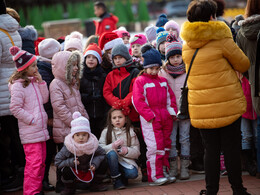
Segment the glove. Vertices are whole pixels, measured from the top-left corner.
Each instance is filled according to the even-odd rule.
[[[124,142],[120,139],[116,140],[116,141],[112,143],[112,148],[115,150],[119,148],[119,146],[123,145]]]
[[[126,146],[122,146],[124,147],[121,147],[121,152],[117,153],[121,155],[126,155],[128,152],[128,148]]]

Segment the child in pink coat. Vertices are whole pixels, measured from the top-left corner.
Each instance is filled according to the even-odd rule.
[[[42,80],[42,78],[38,71],[36,57],[28,52],[21,50],[18,47],[14,46],[10,48],[10,52],[13,56],[13,60],[15,61],[17,69],[9,79],[9,88],[11,95],[10,109],[13,115],[18,119],[20,140],[23,146],[26,158],[26,163],[24,171],[23,194],[25,195],[40,194],[42,189],[42,181],[44,176],[46,152],[46,140],[50,139],[47,129],[47,115],[44,109],[43,104],[48,102],[49,94],[46,82]]]
[[[133,88],[133,96],[132,98],[133,104],[140,115],[141,124],[144,140],[147,146],[147,160],[148,182],[152,185],[161,185],[167,182],[175,182],[177,178],[169,176],[168,171],[169,167],[169,163],[168,159],[171,146],[171,141],[170,137],[173,126],[173,120],[176,116],[177,109],[176,104],[175,96],[166,79],[158,76],[158,73],[162,64],[161,60],[160,53],[150,45],[148,44],[142,47],[142,56],[144,59],[143,65],[144,69],[142,73],[135,81]]]

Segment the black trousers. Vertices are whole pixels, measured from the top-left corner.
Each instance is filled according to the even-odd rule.
[[[204,164],[203,162],[204,156],[204,147],[202,141],[202,140],[199,129],[196,128],[191,125],[190,128],[190,153],[191,157],[190,158],[191,162],[196,161],[201,163]]]
[[[227,126],[221,128],[213,129],[200,129],[201,136],[203,141],[205,145],[205,163],[204,161],[205,170],[207,194],[217,194],[219,189],[220,169],[220,152],[223,151],[225,158],[225,164],[228,174],[228,179],[231,186],[233,190],[241,190],[243,189],[241,173],[241,161],[240,157],[241,143],[241,135],[240,124],[241,120],[239,119],[233,123]]]

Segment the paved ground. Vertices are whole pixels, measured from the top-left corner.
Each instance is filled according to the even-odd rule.
[[[179,180],[175,183],[162,186],[149,186],[148,183],[141,183],[141,176],[134,180],[130,180],[127,189],[121,190],[113,190],[113,186],[109,183],[109,190],[105,192],[101,192],[95,193],[87,191],[83,191],[77,190],[76,194],[85,195],[89,194],[94,195],[198,195],[201,189],[205,189],[204,174],[193,174],[189,180],[183,181]],[[256,179],[255,177],[250,176],[243,172],[243,177],[244,185],[252,195],[260,195],[260,179]],[[220,182],[220,186],[219,195],[232,195],[232,193],[228,180],[227,176],[222,176]],[[55,185],[56,177],[56,168],[52,165],[50,172],[50,183]],[[22,195],[22,191],[16,192],[4,193],[4,195]],[[46,195],[56,195],[56,192],[45,192]]]

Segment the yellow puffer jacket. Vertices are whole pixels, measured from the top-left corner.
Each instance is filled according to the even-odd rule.
[[[211,129],[223,127],[231,124],[239,118],[246,110],[246,101],[239,81],[235,71],[241,72],[242,73],[248,70],[250,63],[248,59],[235,43],[232,38],[231,32],[228,26],[224,22],[216,21],[211,21],[207,22],[185,22],[182,27],[181,36],[185,42],[182,55],[186,66],[187,71],[196,48],[199,48],[197,55],[193,63],[189,77],[187,82],[189,90],[188,98],[191,123],[194,127],[202,129]]]

